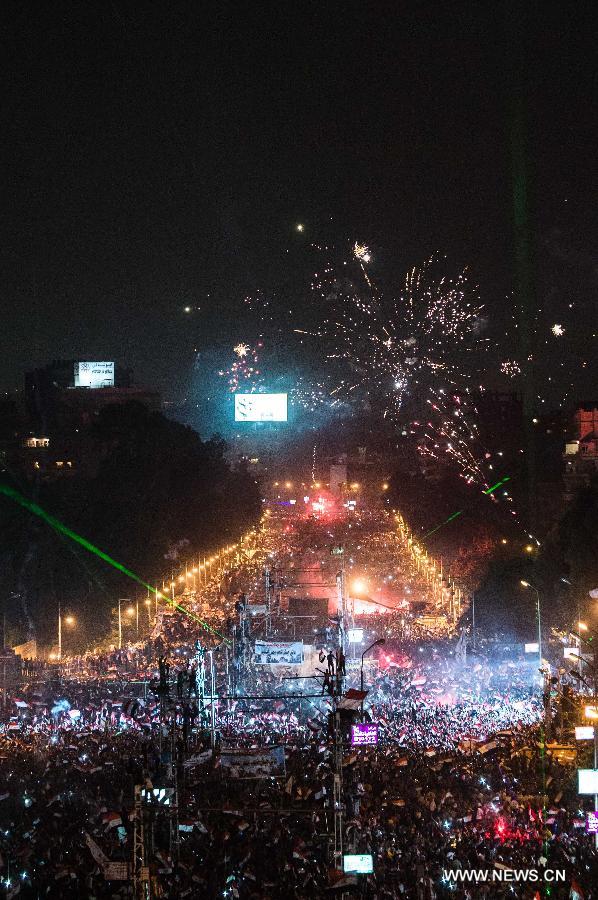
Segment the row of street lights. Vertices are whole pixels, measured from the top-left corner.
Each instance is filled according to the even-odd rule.
[[[217,563],[218,570],[223,569],[230,561],[231,554],[240,552],[240,547],[250,547],[251,539],[257,537],[257,529],[251,529],[239,542],[222,548],[209,558],[197,559],[197,565],[185,567],[185,574],[178,575],[178,582],[185,583],[188,579],[193,578],[194,589],[204,574],[205,584],[212,578],[212,567]],[[118,598],[118,648],[122,650],[123,638],[123,623],[135,619],[136,635],[139,636],[139,599],[133,604],[127,598]],[[57,634],[58,644],[57,653],[50,653],[50,660],[62,661],[62,642],[63,630],[65,626],[72,630],[77,625],[75,617],[69,614],[63,617],[61,606],[59,602],[57,625]],[[162,582],[162,592],[155,590],[155,611],[157,615],[159,599],[168,602],[168,587],[170,588],[171,600],[174,601],[177,578],[173,578],[167,586],[167,582]],[[151,607],[153,602],[150,598],[148,588],[148,598],[142,602],[147,607],[148,627],[151,627]],[[124,620],[122,604],[130,604],[124,611]]]
[[[63,629],[65,626],[72,630],[76,625],[76,618],[70,614],[63,617],[60,603],[59,602],[57,637],[58,650],[56,654],[51,654],[49,658],[53,659],[62,660],[62,642]],[[124,614],[131,623],[135,618],[136,635],[139,636],[139,600],[137,600],[134,605],[130,605],[124,610]],[[123,620],[123,616],[122,603],[130,603],[129,599],[118,599],[118,648],[122,650]],[[143,603],[147,607],[148,621],[148,627],[151,626],[151,614],[150,609],[152,602],[149,596]]]
[[[449,574],[444,578],[442,557],[439,562],[429,555],[426,549],[418,543],[402,516],[399,512],[395,517],[402,543],[407,548],[413,565],[431,587],[434,599],[440,601],[443,611],[447,605],[449,617],[455,622],[460,618],[462,603],[462,593]]]

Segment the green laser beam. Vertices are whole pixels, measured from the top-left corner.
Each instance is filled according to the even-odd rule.
[[[203,620],[173,600],[158,592],[156,588],[147,583],[133,572],[86,539],[69,528],[37,504],[27,499],[17,491],[9,486],[0,483],[0,493],[1,493],[44,521],[57,532],[69,538],[116,569],[129,578],[139,584],[174,608],[188,616],[199,624],[205,630],[226,641],[223,635]]]
[[[423,536],[424,539],[431,535],[437,531],[445,525],[459,516],[463,514],[464,510],[461,510],[454,513],[450,516],[443,522],[438,525]]]
[[[436,532],[441,528],[464,513],[464,508],[462,510],[455,512],[444,521],[425,534],[422,539],[424,539]],[[510,476],[505,476],[494,485],[482,492],[485,495],[490,495],[506,482],[510,480]]]
[[[497,489],[505,483],[510,480],[510,476],[505,476],[493,486],[482,492],[483,494],[488,495],[493,493]]]
[[[80,551],[79,547],[70,543],[64,535],[58,533],[58,536],[63,542],[65,546],[72,555],[83,568],[90,578],[105,595],[109,597],[110,593],[95,571],[86,563],[84,556]],[[19,480],[17,473],[5,462],[5,468],[17,483]]]

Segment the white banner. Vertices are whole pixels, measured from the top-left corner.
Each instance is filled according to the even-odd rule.
[[[304,660],[303,642],[275,642],[255,641],[255,655],[254,660],[256,665],[274,665],[291,666],[302,665]]]
[[[109,862],[109,859],[99,846],[87,832],[85,832],[85,841],[96,863],[97,863],[103,871]]]
[[[212,755],[212,749],[208,749],[200,753],[193,755],[186,759],[183,763],[183,768],[186,769],[194,767],[194,766],[203,764],[207,762],[211,759]]]
[[[284,747],[278,746],[253,751],[249,750],[223,750],[220,759],[221,766],[230,778],[243,778],[252,779],[266,777],[285,777],[285,758]]]
[[[85,841],[96,863],[102,870],[105,880],[116,880],[125,881],[129,879],[128,863],[119,861],[111,861],[101,849],[91,836],[85,831]]]
[[[106,865],[104,872],[104,876],[107,881],[127,881],[129,878],[129,867],[127,862],[111,861]]]

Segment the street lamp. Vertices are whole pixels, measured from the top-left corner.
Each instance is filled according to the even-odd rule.
[[[64,617],[64,621],[61,612],[61,605],[59,602],[58,613],[58,660],[61,661],[62,657],[62,626],[63,622],[70,627],[73,627],[75,624],[75,618],[71,615]]]
[[[122,613],[121,604],[124,602],[130,602],[127,598],[123,598],[118,600],[118,649],[122,649]]]
[[[138,637],[139,629],[139,610],[138,599],[136,602],[136,606],[129,606],[126,610],[126,614],[131,621],[136,616],[136,632]]]
[[[135,602],[135,606],[130,606],[127,610],[127,614],[131,619],[135,616],[136,627],[136,631],[137,637],[139,634],[139,599],[137,598]]]
[[[373,647],[378,646],[385,644],[385,638],[379,638],[366,648],[361,655],[360,685],[360,688],[363,693],[364,685],[364,657]],[[364,703],[362,699],[361,708],[361,717],[363,721],[364,707]]]
[[[358,596],[364,594],[367,589],[367,584],[363,579],[359,578],[354,580],[352,586],[352,592]]]
[[[529,588],[535,591],[537,600],[536,609],[537,613],[538,633],[539,666],[540,670],[542,667],[542,643],[541,620],[540,597],[539,590],[533,585],[527,581],[522,579],[520,583],[525,589]]]

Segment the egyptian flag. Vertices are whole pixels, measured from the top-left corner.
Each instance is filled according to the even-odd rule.
[[[357,877],[353,875],[349,875],[337,869],[331,869],[328,874],[329,876],[329,885],[327,889],[330,892],[335,892],[347,888],[357,886]]]
[[[102,822],[105,826],[107,830],[108,829],[122,825],[122,818],[117,812],[113,811],[108,811],[102,815]]]

